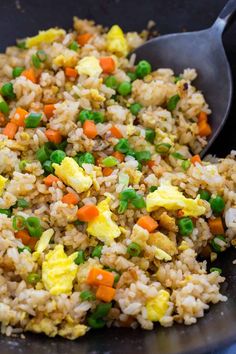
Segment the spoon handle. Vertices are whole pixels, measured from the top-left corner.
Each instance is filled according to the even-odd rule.
[[[216,20],[213,25],[214,29],[218,29],[221,35],[223,32],[229,24],[230,24],[234,14],[235,14],[236,10],[236,0],[229,0],[224,7]]]

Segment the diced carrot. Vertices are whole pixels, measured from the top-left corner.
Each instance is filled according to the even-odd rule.
[[[34,237],[30,237],[30,241],[29,239],[28,246],[32,249],[30,250],[34,250],[36,244],[38,240],[38,239]]]
[[[52,142],[56,144],[58,144],[62,141],[62,137],[59,131],[54,130],[50,129],[49,129],[45,131],[45,134],[50,142]]]
[[[110,131],[113,137],[117,138],[118,139],[122,138],[123,136],[123,135],[119,129],[115,126],[112,126],[110,129]]]
[[[102,285],[100,285],[97,290],[96,294],[96,298],[105,302],[111,302],[114,298],[116,291],[114,288]]]
[[[224,229],[221,217],[218,217],[214,219],[210,219],[209,218],[208,223],[211,233],[215,235],[220,234],[224,234]]]
[[[43,179],[44,182],[46,186],[53,186],[51,185],[55,182],[58,182],[59,180],[60,179],[55,176],[51,174],[49,175]]]
[[[94,286],[98,286],[103,285],[108,287],[112,287],[114,282],[114,275],[112,272],[106,271],[102,269],[96,268],[92,268],[89,273],[87,279],[87,283],[90,285]]]
[[[10,139],[14,139],[16,133],[18,129],[18,127],[15,123],[11,122],[7,123],[7,124],[3,130],[3,134],[9,138]]]
[[[25,125],[25,119],[28,114],[29,114],[28,111],[25,110],[19,107],[16,110],[14,115],[12,119],[11,118],[11,122],[15,123],[16,125],[20,127],[24,127]]]
[[[149,168],[151,168],[155,166],[155,161],[151,160],[148,160],[150,161],[146,161],[148,162],[146,163]]]
[[[203,137],[203,136],[207,136],[211,135],[212,131],[212,130],[209,124],[205,121],[200,121],[198,124],[198,131],[199,135]]]
[[[95,205],[91,204],[87,204],[89,205],[84,205],[83,207],[79,208],[77,214],[78,220],[85,222],[87,222],[91,221],[96,218],[99,214],[99,210],[98,209]]]
[[[5,126],[7,121],[5,116],[1,111],[0,114],[0,127],[4,127]]]
[[[67,193],[67,194],[63,196],[62,201],[63,203],[76,205],[77,203],[78,205],[79,200],[78,196],[76,194],[72,193]]]
[[[22,239],[21,240],[24,245],[28,245],[29,242],[31,238],[27,230],[21,230],[15,233],[15,237],[18,239]]]
[[[118,151],[116,151],[111,155],[114,157],[120,162],[123,162],[125,157],[125,155]]]
[[[207,114],[205,112],[201,111],[198,116],[198,122],[199,124],[202,120],[203,121],[207,122],[208,118]]]
[[[201,159],[199,155],[195,155],[192,157],[191,158],[190,160],[192,164],[201,163]]]
[[[76,69],[70,67],[66,67],[65,70],[65,75],[70,78],[76,78],[78,75],[78,73]]]
[[[100,65],[103,70],[103,72],[107,74],[111,74],[115,69],[115,62],[112,57],[101,57],[99,61]]]
[[[104,176],[106,177],[112,174],[113,170],[113,169],[109,167],[105,167],[102,169],[103,175]]]
[[[180,218],[184,216],[184,212],[181,208],[180,210],[177,210],[177,217]]]
[[[24,70],[21,74],[21,76],[23,76],[34,83],[37,83],[37,78],[35,72],[33,68],[31,68]]]
[[[150,216],[149,215],[145,215],[145,216],[140,217],[137,222],[137,224],[141,227],[145,229],[149,232],[153,232],[158,226],[158,223]]]
[[[86,120],[83,125],[83,131],[86,136],[91,139],[95,138],[97,135],[97,129],[95,124],[94,121],[90,120]]]
[[[55,109],[55,105],[53,104],[48,104],[44,105],[44,113],[48,119],[52,117]]]
[[[83,46],[91,39],[93,35],[90,33],[83,33],[85,34],[78,35],[77,40],[78,44],[82,46]]]

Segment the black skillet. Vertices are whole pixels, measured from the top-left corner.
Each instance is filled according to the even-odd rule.
[[[236,268],[231,261],[236,258],[235,250],[230,250],[222,256],[217,265],[223,268],[223,273],[227,279],[222,288],[222,292],[230,297],[228,302],[213,305],[206,315],[194,325],[186,327],[182,325],[176,325],[171,328],[163,328],[158,326],[151,332],[141,330],[117,329],[108,329],[97,331],[90,331],[88,335],[74,342],[69,341],[58,338],[51,339],[44,336],[27,334],[25,339],[0,337],[0,354],[121,354],[185,354],[216,353],[216,349],[221,349],[236,340]],[[38,30],[58,25],[69,29],[72,24],[72,17],[76,15],[82,18],[93,18],[98,22],[108,26],[118,22],[126,30],[140,30],[145,27],[149,19],[155,20],[159,31],[163,34],[179,32],[185,30],[192,31],[204,29],[211,25],[225,4],[227,0],[125,0],[4,0],[0,0],[1,19],[0,24],[0,50],[4,51],[5,47],[14,43],[15,39],[35,34]],[[211,147],[210,151],[224,157],[231,149],[236,148],[235,129],[236,104],[234,95],[233,103],[228,121],[217,139]],[[236,25],[232,25],[224,37],[224,44],[231,67],[235,83],[236,65]],[[221,72],[215,80],[220,80]],[[233,348],[231,354],[236,353]],[[219,100],[220,96],[214,99]]]

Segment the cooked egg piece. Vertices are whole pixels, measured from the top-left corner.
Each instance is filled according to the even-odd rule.
[[[73,286],[73,282],[77,274],[78,266],[73,262],[77,255],[77,251],[68,257],[64,251],[63,246],[58,244],[53,250],[48,252],[42,265],[42,280],[45,287],[50,293],[52,295],[71,294]]]
[[[87,232],[91,235],[97,238],[101,241],[108,245],[112,243],[114,239],[120,236],[121,232],[118,226],[112,219],[112,212],[110,211],[109,204],[110,200],[109,197],[98,204],[97,207],[99,211],[99,215],[92,221],[88,222]]]
[[[87,56],[81,59],[76,67],[77,72],[81,75],[82,74],[87,75],[91,77],[97,77],[102,73],[102,69],[97,58],[93,56]]]
[[[107,34],[107,47],[108,51],[112,52],[119,56],[126,56],[128,53],[128,44],[123,32],[121,28],[117,25],[113,25]]]
[[[38,35],[32,37],[28,37],[26,40],[26,47],[29,48],[36,46],[42,43],[51,43],[60,38],[61,37],[65,36],[66,32],[62,29],[52,28],[49,29],[44,31],[39,31]]]
[[[6,183],[8,179],[4,177],[1,175],[0,176],[0,198],[2,196],[5,186]]]
[[[148,320],[156,322],[161,320],[165,314],[168,308],[168,304],[169,298],[170,296],[168,292],[164,290],[160,290],[155,298],[152,299],[148,301],[146,305],[147,315]]]
[[[163,207],[167,210],[176,210],[180,209],[183,210],[184,216],[191,216],[196,217],[201,215],[205,213],[205,206],[201,205],[201,201],[198,196],[196,199],[186,198],[183,193],[179,191],[177,187],[173,186],[170,184],[162,184],[157,190],[153,192],[148,194],[146,199],[147,211],[150,212],[156,210],[161,207]]]
[[[47,229],[49,230],[44,231],[40,238],[35,247],[35,251],[41,253],[46,249],[54,233],[54,230],[52,229]]]
[[[92,184],[92,180],[90,176],[86,174],[84,170],[79,166],[73,158],[69,157],[65,157],[60,165],[55,163],[53,165],[55,172],[56,176],[60,178],[65,184],[71,187],[78,193],[88,191]]]

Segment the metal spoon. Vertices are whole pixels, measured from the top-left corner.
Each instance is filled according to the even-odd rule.
[[[135,50],[136,56],[136,61],[144,59],[149,61],[154,69],[158,68],[172,68],[176,74],[180,73],[186,68],[195,68],[198,73],[198,77],[195,82],[196,87],[202,91],[212,111],[210,118],[210,123],[212,128],[212,132],[207,145],[200,154],[203,156],[209,148],[219,133],[223,126],[229,113],[232,97],[232,80],[230,67],[225,52],[222,41],[222,35],[224,30],[229,23],[236,10],[236,0],[229,0],[214,23],[209,29],[193,32],[189,32],[165,35],[150,40]]]

